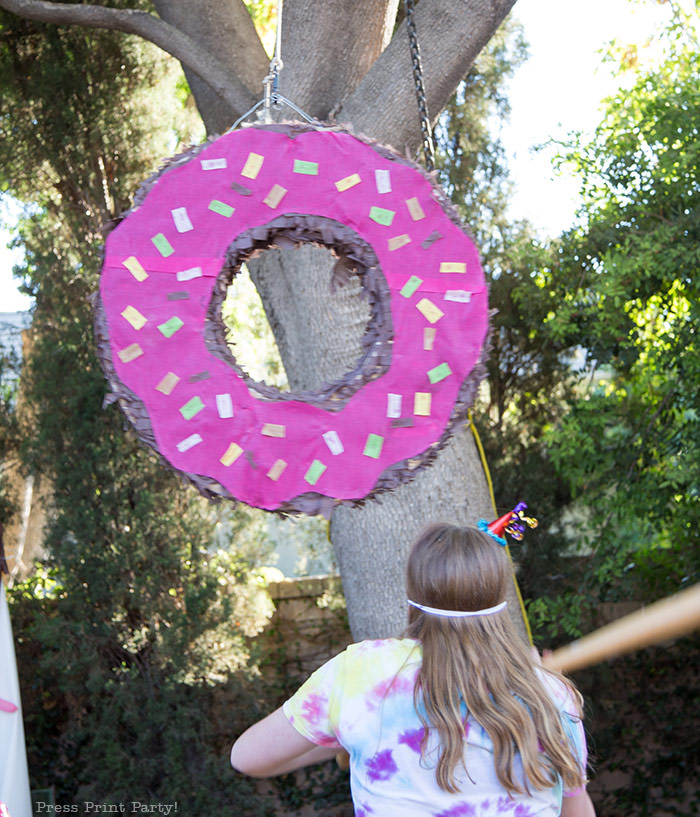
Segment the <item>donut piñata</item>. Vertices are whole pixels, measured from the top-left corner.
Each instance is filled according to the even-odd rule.
[[[285,512],[327,513],[337,501],[356,502],[411,478],[418,467],[427,464],[467,412],[483,372],[481,357],[488,326],[487,290],[476,249],[440,190],[420,168],[386,148],[341,131],[294,125],[252,126],[229,133],[176,158],[142,188],[133,207],[108,236],[96,310],[97,348],[113,393],[142,439],[207,495],[229,497],[257,507]],[[226,346],[220,308],[228,284],[246,259],[261,249],[307,242],[321,244],[348,261],[360,274],[372,308],[363,355],[356,370],[317,393],[287,394],[250,380]]]

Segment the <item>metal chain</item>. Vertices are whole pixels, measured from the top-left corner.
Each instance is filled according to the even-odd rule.
[[[414,18],[413,19],[414,4],[413,0],[405,0],[406,20],[413,71],[417,102],[419,111],[422,142],[426,168],[431,172],[435,167],[435,156],[433,136],[428,112],[423,79],[422,65]]]

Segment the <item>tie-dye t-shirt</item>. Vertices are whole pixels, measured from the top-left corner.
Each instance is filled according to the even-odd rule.
[[[343,747],[350,755],[351,787],[356,817],[485,817],[507,815],[514,817],[553,817],[561,813],[562,784],[546,790],[532,790],[532,795],[510,796],[498,781],[494,768],[492,744],[484,729],[470,717],[466,721],[465,757],[468,776],[461,766],[455,771],[460,791],[454,795],[439,788],[435,779],[436,741],[429,740],[425,760],[421,761],[420,747],[424,730],[414,706],[413,691],[422,656],[420,643],[410,639],[387,639],[355,643],[317,670],[283,706],[285,715],[298,732],[313,743],[329,747]],[[568,700],[564,685],[546,675],[546,685],[561,712],[565,729],[584,768],[586,755],[583,728]],[[522,767],[516,767],[522,780]]]

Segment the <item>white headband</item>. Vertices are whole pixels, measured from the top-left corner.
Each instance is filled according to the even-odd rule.
[[[492,607],[474,611],[453,611],[430,607],[413,602],[409,598],[408,604],[426,613],[444,617],[455,617],[460,618],[465,617],[482,616],[491,615],[500,611],[506,607],[508,601],[504,601]]]

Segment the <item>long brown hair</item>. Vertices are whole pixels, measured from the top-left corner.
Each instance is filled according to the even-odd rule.
[[[531,654],[514,629],[506,609],[491,615],[460,618],[431,615],[411,607],[406,636],[422,642],[423,660],[414,692],[415,707],[426,729],[421,749],[425,752],[430,727],[436,729],[441,743],[435,774],[439,787],[448,792],[459,791],[454,773],[460,764],[466,767],[463,701],[469,714],[486,730],[493,744],[495,768],[499,781],[510,793],[526,793],[529,785],[539,790],[554,786],[559,775],[569,790],[582,786],[582,771],[564,731],[558,711],[537,674]],[[504,549],[480,530],[443,524],[429,526],[414,544],[407,565],[407,598],[425,606],[456,611],[470,611],[491,608],[504,600],[511,570]],[[526,778],[520,781],[513,764],[519,753]],[[568,686],[580,712],[581,696],[566,679],[556,674]]]

